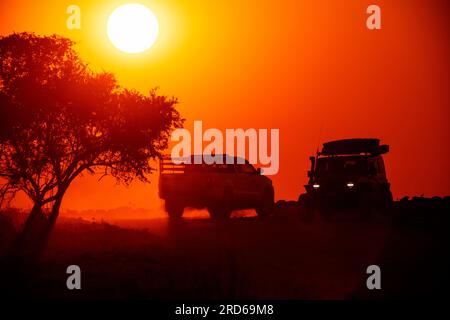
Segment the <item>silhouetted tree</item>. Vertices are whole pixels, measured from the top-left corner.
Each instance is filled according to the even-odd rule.
[[[92,72],[73,49],[74,44],[71,40],[57,36],[42,37],[27,32],[0,38],[0,197],[5,200],[21,190],[33,201],[34,206],[25,226],[29,226],[38,218],[44,218],[48,227],[52,227],[58,216],[63,197],[73,180],[82,173],[113,175],[118,181],[127,185],[135,179],[148,182],[147,175],[153,171],[150,161],[158,157],[167,146],[170,133],[173,128],[181,126],[183,121],[175,108],[177,99],[158,95],[154,89],[146,96],[135,91],[120,88],[112,74]],[[43,206],[51,208],[46,212],[42,211]]]

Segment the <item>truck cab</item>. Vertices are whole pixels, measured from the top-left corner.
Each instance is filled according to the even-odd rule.
[[[305,186],[306,193],[299,196],[299,207],[308,210],[317,209],[323,212],[333,209],[346,208],[357,208],[365,211],[376,208],[384,209],[392,206],[392,195],[390,189],[390,184],[387,178],[383,157],[389,150],[389,145],[380,145],[380,139],[347,139],[332,141],[323,144],[323,148],[314,157],[310,157],[311,167],[308,173],[308,182]]]

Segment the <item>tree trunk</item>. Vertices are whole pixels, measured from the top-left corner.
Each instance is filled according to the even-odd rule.
[[[57,220],[62,202],[63,196],[65,194],[59,194],[53,205],[46,225],[41,236],[41,238],[39,251],[42,252],[45,248],[47,245],[49,239]]]
[[[9,292],[14,293],[19,288],[26,285],[34,275],[35,267],[43,253],[48,243],[49,238],[58,217],[64,193],[60,193],[54,203],[48,219],[43,215],[41,202],[35,203],[25,223],[23,230],[19,235],[4,261],[0,261],[0,283],[4,283]]]
[[[0,282],[4,285],[6,290],[13,296],[20,293],[17,289],[26,286],[32,276],[35,269],[34,264],[36,260],[36,240],[40,238],[43,228],[46,223],[46,219],[42,211],[42,206],[41,202],[37,201],[29,214],[22,230],[4,258],[0,263]]]
[[[63,195],[65,194],[60,194],[53,204],[51,212],[49,217],[48,226],[48,230],[50,233],[53,228],[59,215],[60,208],[62,203]]]
[[[47,246],[49,239],[58,218],[59,214],[59,210],[61,207],[61,205],[64,194],[63,192],[59,192],[57,198],[53,204],[52,209],[44,227],[41,232],[36,242],[36,246],[35,248],[36,252],[36,256],[39,257],[44,251]]]
[[[18,236],[8,255],[15,260],[16,259],[27,259],[32,253],[36,238],[39,236],[45,223],[45,218],[42,211],[42,205],[38,200],[34,205],[27,219],[21,232]]]
[[[35,226],[38,221],[42,221],[43,218],[42,205],[40,202],[35,202],[35,203],[25,223],[21,233],[23,235],[29,234],[35,227]]]
[[[9,256],[14,260],[29,263],[33,262],[41,256],[47,245],[51,233],[58,217],[64,193],[59,193],[57,198],[53,204],[51,211],[48,218],[43,215],[41,202],[35,203],[35,204],[27,219],[23,229],[17,239],[15,244],[12,248]]]

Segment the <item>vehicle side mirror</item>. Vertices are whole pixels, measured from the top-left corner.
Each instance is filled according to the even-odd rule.
[[[311,180],[313,177],[316,164],[316,158],[312,156],[309,158],[311,163],[310,170],[309,170],[307,175]]]

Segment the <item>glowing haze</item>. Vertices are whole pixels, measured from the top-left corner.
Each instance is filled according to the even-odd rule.
[[[368,2],[364,0],[344,1],[319,0],[253,1],[229,0],[159,0],[135,1],[150,10],[157,18],[159,26],[158,39],[149,50],[134,54],[127,53],[134,45],[126,46],[124,52],[115,47],[108,36],[108,19],[114,10],[129,3],[122,0],[77,0],[81,13],[81,30],[67,30],[66,25],[66,9],[71,1],[46,1],[17,0],[0,2],[0,35],[6,35],[14,32],[33,31],[39,34],[61,34],[78,42],[77,49],[93,69],[113,71],[122,85],[145,92],[158,85],[161,93],[177,96],[180,100],[179,110],[187,120],[187,128],[192,129],[192,121],[201,119],[207,128],[280,128],[280,172],[273,177],[277,199],[296,199],[307,180],[308,156],[314,154],[319,143],[327,140],[349,137],[377,137],[392,147],[386,158],[387,170],[395,197],[406,195],[446,195],[450,189],[450,153],[449,149],[450,83],[448,10],[446,1],[421,1],[417,0],[375,1],[382,11],[382,30],[367,30],[366,23]],[[130,188],[116,186],[113,180],[86,176],[75,182],[64,201],[63,209],[104,209],[126,206],[160,208],[157,192],[157,174],[150,185],[135,184]]]

